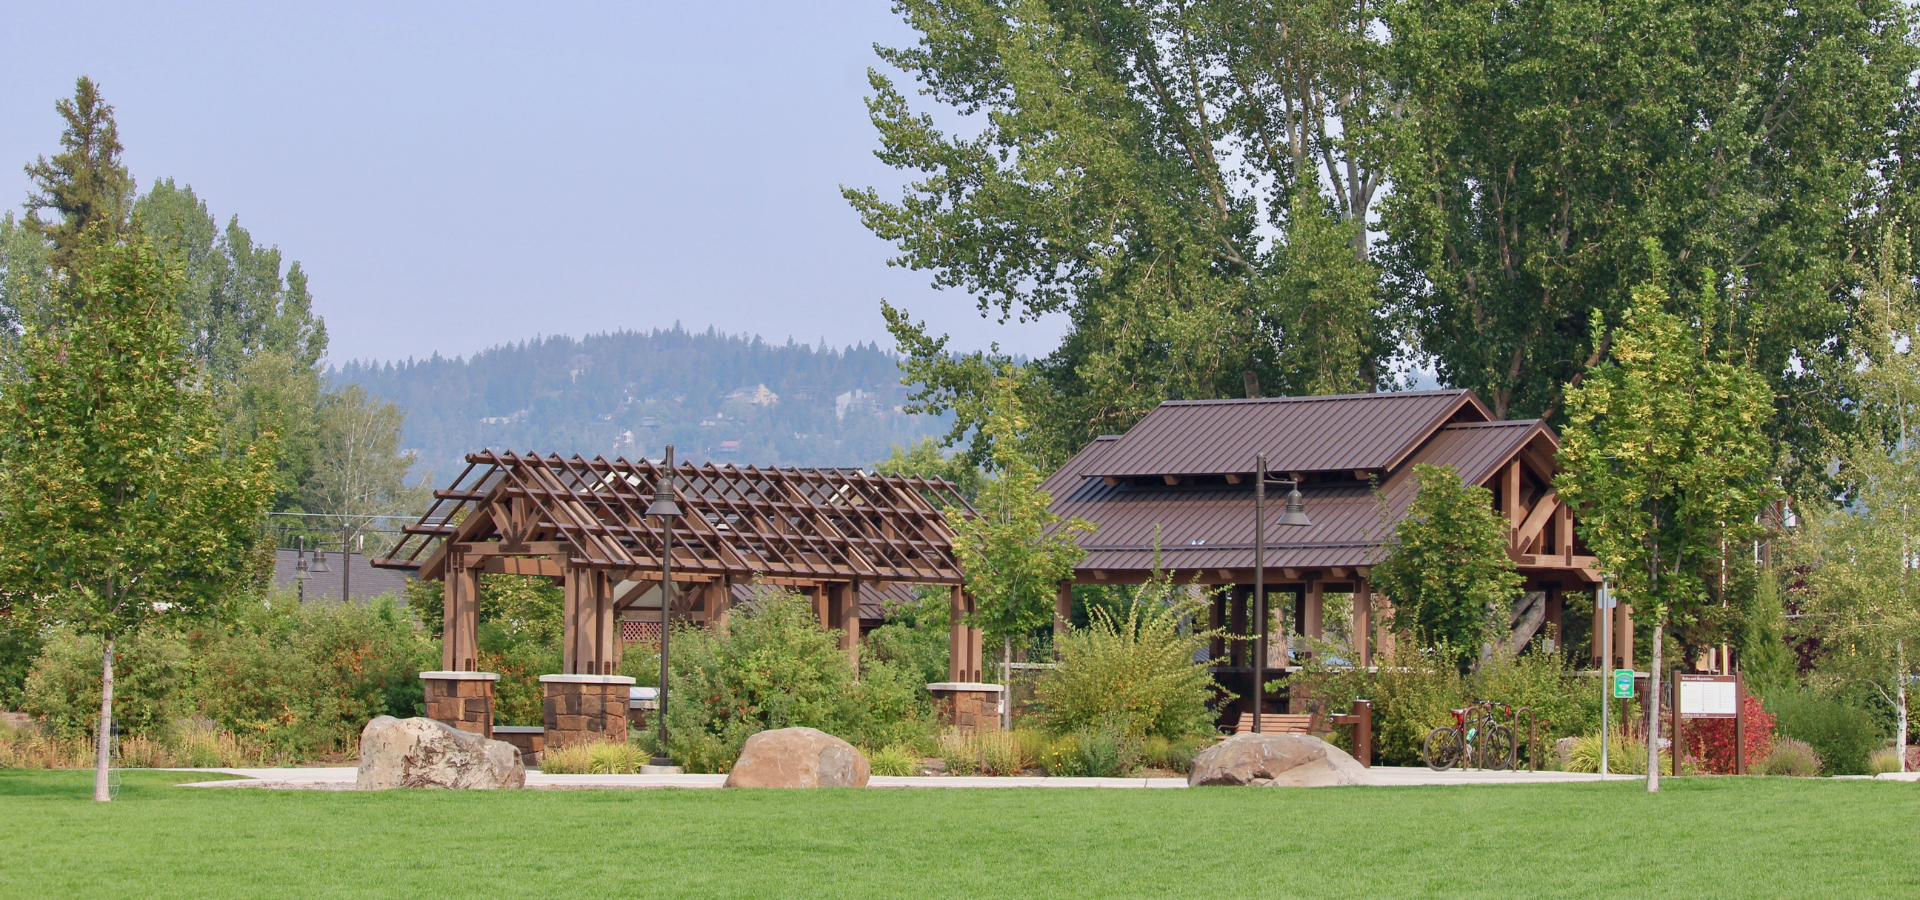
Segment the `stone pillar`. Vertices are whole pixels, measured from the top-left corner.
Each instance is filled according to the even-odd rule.
[[[928,683],[927,688],[933,693],[936,716],[940,725],[963,734],[1001,731],[1002,705],[1005,694],[1003,685],[975,682]]]
[[[419,673],[424,685],[427,716],[457,729],[489,738],[493,737],[493,705],[494,683],[499,679],[499,674],[473,671],[427,671]]]
[[[635,682],[635,678],[613,675],[575,674],[541,675],[544,694],[543,713],[546,747],[560,747],[585,742],[609,741],[624,742],[627,736],[627,719],[631,688]]]
[[[467,565],[467,554],[451,548],[447,555],[443,580],[443,671],[473,671],[477,669],[477,606],[479,586],[479,571]]]

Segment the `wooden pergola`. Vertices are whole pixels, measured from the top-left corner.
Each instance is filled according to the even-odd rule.
[[[635,608],[659,608],[664,523],[644,515],[665,470],[655,461],[489,452],[468,454],[468,467],[434,501],[387,558],[374,561],[376,566],[413,570],[421,580],[441,579],[445,585],[443,670],[468,673],[477,669],[478,577],[485,572],[553,577],[564,586],[564,675],[603,676],[615,672],[622,648],[618,619]],[[707,622],[724,622],[737,584],[772,585],[797,589],[812,596],[823,627],[843,629],[842,646],[857,661],[860,585],[950,585],[955,603],[966,603],[945,509],[972,510],[948,481],[851,469],[769,468],[679,464],[673,480],[676,500],[684,513],[675,524],[671,572],[677,589],[672,616]]]

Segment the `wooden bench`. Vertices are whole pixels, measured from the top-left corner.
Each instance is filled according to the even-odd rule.
[[[1278,733],[1311,734],[1314,716],[1310,714],[1262,714],[1260,720],[1262,733]],[[1236,733],[1252,733],[1252,715],[1248,713],[1241,713],[1235,728]]]
[[[1298,734],[1326,734],[1335,726],[1351,726],[1356,759],[1364,766],[1371,767],[1372,743],[1372,727],[1371,704],[1368,700],[1355,701],[1352,713],[1327,716],[1312,714],[1264,714],[1260,716],[1261,732],[1271,734],[1289,733]],[[1235,725],[1235,733],[1252,733],[1252,714],[1242,712]]]

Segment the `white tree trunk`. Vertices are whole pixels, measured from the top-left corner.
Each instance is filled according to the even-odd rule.
[[[1648,719],[1647,730],[1647,775],[1646,790],[1653,793],[1659,791],[1659,774],[1658,745],[1660,733],[1660,702],[1662,682],[1662,653],[1664,622],[1656,621],[1652,637],[1649,687],[1645,701]],[[1681,749],[1675,746],[1676,754]]]
[[[113,668],[114,640],[110,636],[104,641],[102,692],[96,751],[96,773],[94,795],[94,801],[107,802],[111,800],[109,779],[113,688]]]
[[[1002,722],[1002,731],[1011,731],[1012,686],[1011,681],[1011,646],[1010,635],[1005,635],[1003,639],[1003,689],[1001,706]]]
[[[1897,668],[1896,673],[1896,704],[1897,722],[1896,749],[1900,763],[1900,772],[1907,772],[1906,761],[1908,741],[1907,736],[1909,727],[1906,684],[1907,680],[1907,669],[1904,657],[1904,641],[1899,639],[1896,643]]]

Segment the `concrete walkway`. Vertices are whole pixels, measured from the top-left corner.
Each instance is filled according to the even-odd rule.
[[[1096,778],[941,776],[907,777],[872,776],[869,787],[886,788],[1186,788],[1185,778]],[[353,790],[357,773],[355,767],[291,768],[175,769],[167,771],[204,772],[211,776],[234,776],[190,783],[194,787],[249,787],[322,790]],[[1600,776],[1588,773],[1453,771],[1437,773],[1425,768],[1380,766],[1368,770],[1382,786],[1530,784],[1598,781]],[[726,775],[579,775],[545,774],[533,769],[527,773],[526,788],[534,789],[717,788],[723,786]],[[1612,780],[1624,780],[1633,776],[1615,775]]]

